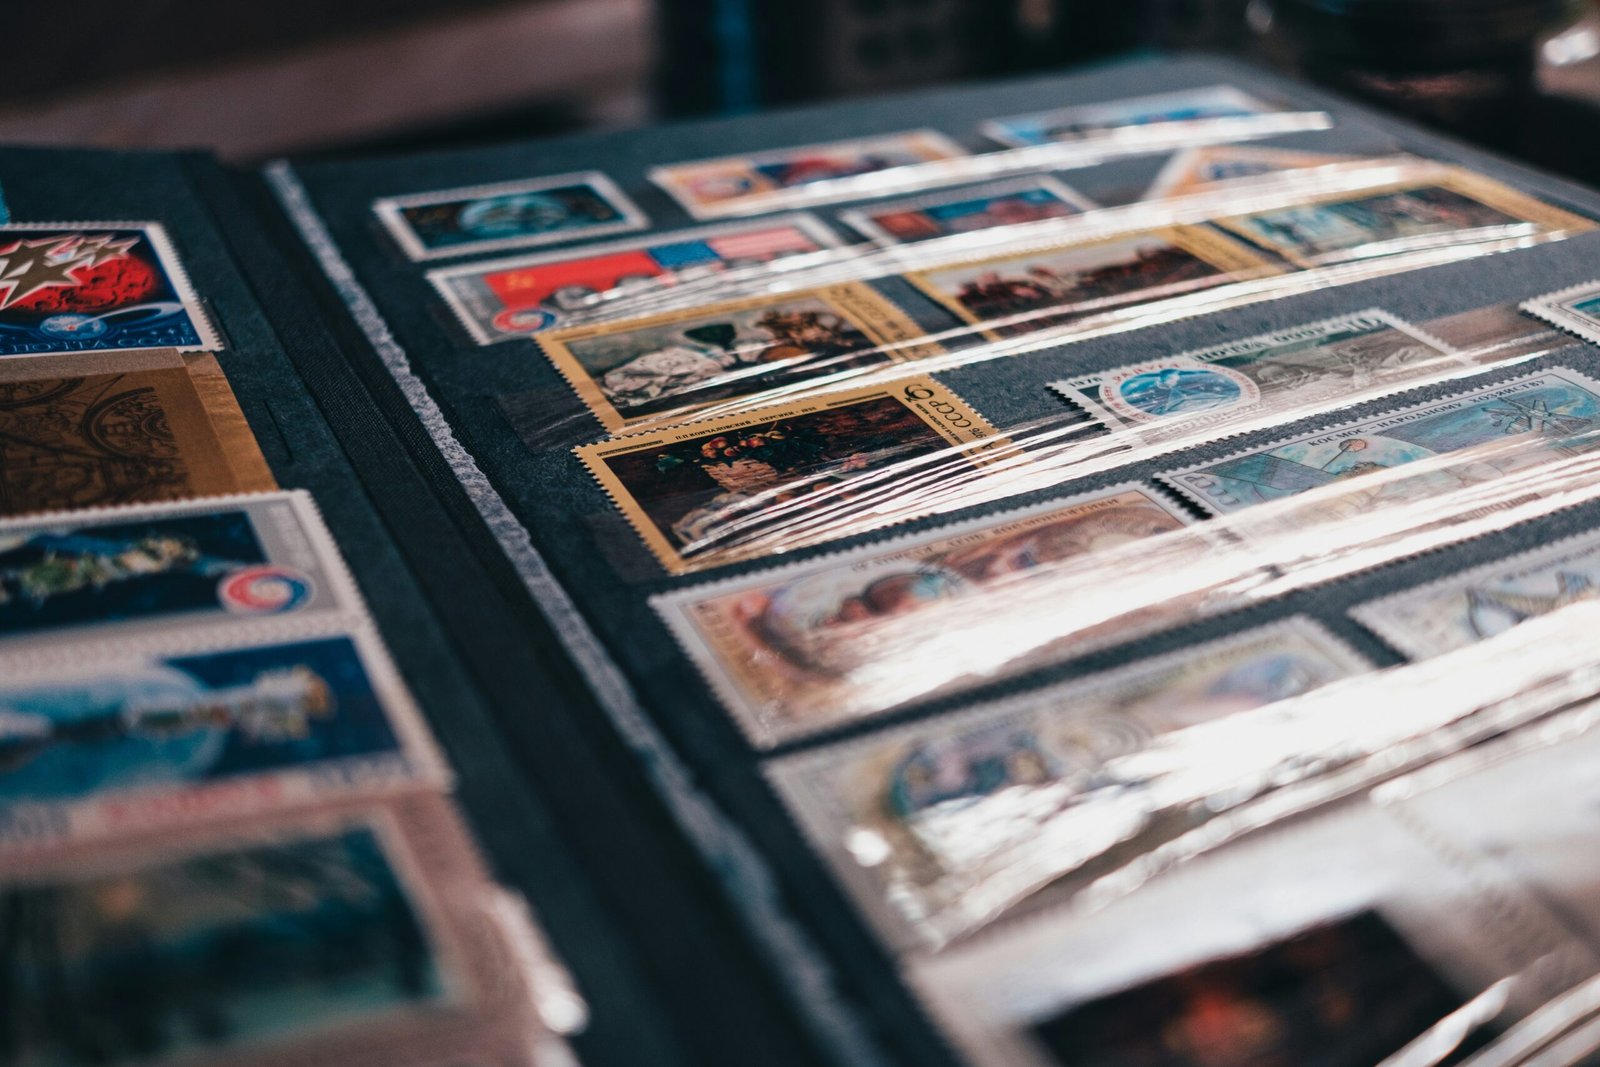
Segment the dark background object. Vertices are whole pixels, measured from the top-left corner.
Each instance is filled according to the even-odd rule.
[[[1404,113],[1409,116],[1498,147],[1515,148],[1521,123],[1535,103],[1535,76],[1540,38],[1577,14],[1573,0],[1259,0],[1265,27],[1279,38],[1294,70],[1317,82]]]

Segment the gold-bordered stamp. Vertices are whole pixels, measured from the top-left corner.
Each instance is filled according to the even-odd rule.
[[[662,563],[670,572],[681,573],[819,543],[925,515],[929,507],[920,504],[929,485],[967,478],[994,460],[1007,442],[954,392],[930,378],[913,378],[767,408],[741,416],[591,444],[574,451]]]
[[[849,283],[798,292],[775,294],[629,319],[571,327],[539,334],[536,338],[546,355],[606,429],[615,432],[685,421],[696,411],[801,382],[816,385],[877,365],[918,360],[942,352],[908,316],[866,284]]]
[[[906,274],[907,279],[928,297],[993,338],[1002,339],[1057,328],[1098,313],[1177,296],[1242,278],[1262,277],[1280,272],[1261,255],[1226,237],[1200,226],[1174,225],[1051,247],[1042,247]]]

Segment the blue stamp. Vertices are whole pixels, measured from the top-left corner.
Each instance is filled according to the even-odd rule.
[[[40,807],[71,809],[66,824],[52,827],[74,839],[147,827],[169,817],[177,820],[309,802],[325,795],[413,780],[434,765],[431,744],[399,680],[374,640],[361,635],[335,635],[175,655],[132,655],[93,663],[57,661],[45,667],[5,665],[0,689],[0,838],[26,836]]]
[[[408,1013],[445,1004],[455,977],[400,859],[379,824],[346,823],[275,838],[210,843],[203,849],[104,859],[0,886],[0,912],[15,917],[0,970],[7,993],[6,1026],[0,1029],[0,1061],[58,1067],[189,1062],[228,1063],[258,1049],[348,1029],[391,1026]]]
[[[1521,305],[1522,310],[1575,335],[1592,344],[1600,345],[1600,280],[1572,287],[1531,300]]]
[[[298,492],[248,495],[227,500],[107,509],[83,517],[49,516],[0,522],[0,651],[10,652],[24,646],[42,647],[72,630],[92,630],[99,639],[136,626],[142,636],[155,627],[228,624],[231,619],[294,615],[300,620],[359,609],[359,598],[309,496]]]
[[[983,124],[982,133],[1002,144],[1017,148],[1072,141],[1117,130],[1163,124],[1195,123],[1210,120],[1242,118],[1281,110],[1233,87],[1221,85],[1084,106],[1064,108],[992,120]]]
[[[1021,179],[910,200],[876,204],[866,209],[842,213],[840,217],[849,227],[883,244],[909,244],[995,228],[1075,216],[1096,209],[1096,203],[1052,177],[1032,176]]]
[[[1054,383],[1052,388],[1114,430],[1140,429],[1144,438],[1159,436],[1148,431],[1192,434],[1235,429],[1241,416],[1266,410],[1287,420],[1321,407],[1353,404],[1434,380],[1465,365],[1447,345],[1383,310],[1367,310],[1177,355]]]
[[[0,225],[0,356],[169,348],[181,351],[214,350],[221,347],[161,226],[113,223]]]
[[[529,181],[471,187],[377,200],[372,207],[381,222],[411,260],[424,260],[573,241],[647,228],[649,220],[613,182],[597,171]]]
[[[1433,473],[1441,485],[1458,486],[1509,475],[1529,463],[1594,447],[1592,435],[1600,425],[1600,383],[1567,368],[1552,368],[1440,401],[1420,405],[1268,445],[1162,476],[1161,480],[1215,514],[1225,514],[1376,472],[1510,438],[1522,438],[1527,447],[1514,453],[1500,453]],[[1424,488],[1412,483],[1393,490],[1412,498]],[[1383,501],[1376,497],[1362,499],[1361,506],[1375,506]]]

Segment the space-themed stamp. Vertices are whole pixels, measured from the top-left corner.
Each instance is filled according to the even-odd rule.
[[[217,350],[222,343],[206,316],[164,228],[157,224],[121,222],[0,224],[0,356],[9,356],[160,348],[184,351]]]
[[[1460,463],[1429,469],[1423,477],[1397,482],[1381,481],[1369,493],[1353,486],[1334,506],[1352,512],[1383,505],[1393,495],[1408,501],[1428,492],[1461,489],[1508,476],[1560,456],[1590,451],[1600,444],[1595,432],[1600,426],[1600,383],[1568,368],[1554,367],[1467,392],[1260,446],[1157,477],[1212,514],[1226,514],[1436,456],[1467,452]],[[1509,440],[1515,445],[1473,456],[1474,447]]]
[[[1214,86],[1044,111],[990,120],[982,125],[984,135],[1009,147],[1018,148],[1074,141],[1118,131],[1153,126],[1196,127],[1203,123],[1261,115],[1282,110],[1230,85]]]
[[[872,654],[866,636],[879,622],[923,617],[932,630],[960,627],[976,596],[1030,572],[1186,527],[1194,519],[1165,493],[1137,485],[1126,485],[984,517],[784,567],[663,594],[651,602],[714,691],[756,744],[765,746],[885,710],[850,674]]]
[[[1600,534],[1586,533],[1522,554],[1503,559],[1354,607],[1349,614],[1411,660],[1424,659],[1461,649],[1496,636],[1523,623],[1575,603],[1600,597]]]
[[[650,225],[646,216],[610,179],[600,172],[585,172],[531,180],[468,187],[379,199],[371,206],[384,227],[410,260],[424,260],[559,243],[643,229]]]
[[[867,208],[841,213],[840,220],[856,231],[883,244],[909,244],[1001,227],[1075,216],[1097,209],[1096,203],[1053,177],[1037,175],[977,187],[939,193],[904,201],[876,203]]]
[[[1472,365],[1440,341],[1381,309],[1369,309],[1336,318],[1052,383],[1050,387],[1115,431],[1134,430],[1142,441],[1233,431],[1244,416],[1270,414],[1283,423],[1332,405],[1349,406],[1447,376]]]
[[[0,648],[7,652],[80,638],[110,639],[135,633],[142,638],[162,630],[203,624],[211,629],[265,618],[290,617],[301,623],[335,614],[360,615],[361,600],[309,493],[294,491],[53,514],[0,521]]]
[[[288,630],[260,623],[255,634],[222,643],[209,631],[167,635],[160,643],[55,645],[46,653],[0,653],[0,842],[13,847],[102,839],[136,831],[281,810],[341,797],[375,793],[448,780],[440,755],[385,650],[368,628]]]

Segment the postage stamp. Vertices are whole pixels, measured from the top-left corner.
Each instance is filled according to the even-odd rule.
[[[964,157],[968,151],[937,131],[926,129],[684,163],[654,168],[649,177],[696,218],[702,219],[763,213],[810,201],[809,197],[797,196],[795,191],[814,183],[858,176],[895,168]]]
[[[961,602],[1015,574],[1184,527],[1194,520],[1165,494],[1135,484],[984,517],[859,548],[834,556],[656,596],[651,602],[717,695],[755,744],[764,747],[885,710],[847,678],[866,654],[855,639],[879,619],[926,613],[934,626],[952,625],[962,612]]]
[[[793,215],[674,233],[594,247],[470,263],[428,271],[428,278],[479,346],[521,338],[566,325],[574,314],[625,299],[632,291],[655,289],[683,281],[840,246],[839,238],[812,215]]]
[[[0,842],[28,846],[111,837],[149,829],[288,808],[355,794],[373,793],[448,780],[429,733],[380,642],[364,627],[352,631],[286,632],[273,628],[222,646],[209,631],[168,637],[157,651],[105,645],[53,646],[48,656],[7,652],[0,662]]]
[[[1453,168],[1441,170],[1436,177],[1353,194],[1330,194],[1306,204],[1214,220],[1215,224],[1279,255],[1294,264],[1309,268],[1419,248],[1451,244],[1472,234],[1512,237],[1556,233],[1582,233],[1595,229],[1595,223],[1480,175]]]
[[[1522,310],[1559,328],[1567,331],[1592,344],[1600,344],[1600,282],[1588,282],[1528,301],[1519,306]]]
[[[1164,734],[1287,699],[1372,668],[1315,622],[1296,618],[1107,672],[774,761],[766,771],[808,839],[824,855],[861,906],[894,944],[905,944],[920,924],[956,900],[982,871],[1050,844],[1051,822],[1090,789],[1107,763],[1143,750]]]
[[[59,642],[71,631],[85,631],[100,639],[134,628],[141,637],[158,630],[205,624],[214,632],[231,621],[293,615],[298,622],[337,613],[359,615],[362,601],[309,494],[297,491],[39,516],[23,520],[0,521],[0,649],[7,651]]]
[[[1472,366],[1440,341],[1381,309],[1369,309],[1336,318],[1055,383],[1050,387],[1115,431],[1138,430],[1142,438],[1184,437],[1211,426],[1226,434],[1247,411],[1271,411],[1289,422],[1332,400],[1345,407],[1427,382],[1447,370]]]
[[[1009,147],[1018,148],[1070,141],[1118,129],[1159,124],[1190,123],[1206,120],[1243,117],[1283,110],[1231,86],[1218,85],[1104,103],[1051,110],[986,121],[981,128],[984,135]]]
[[[916,518],[915,507],[887,518],[884,504],[911,483],[946,474],[980,472],[1004,442],[986,420],[934,379],[920,378],[818,397],[733,418],[591,444],[573,450],[666,569],[674,574],[760,556],[764,544],[824,512],[833,514],[836,526],[791,535],[790,549]]]
[[[0,966],[0,978],[11,992],[0,1050],[11,1063],[46,1064],[181,1062],[198,1066],[409,1062],[412,1048],[438,1053],[473,1032],[499,1004],[490,968],[513,964],[473,913],[486,891],[482,867],[442,799],[429,797],[360,806],[273,824],[245,824],[152,845],[149,839],[45,857],[0,875],[0,909],[24,917]]]
[[[1187,149],[1174,155],[1147,190],[1142,199],[1151,200],[1182,196],[1211,190],[1225,182],[1287,171],[1320,167],[1351,161],[1355,157],[1240,145],[1220,145]]]
[[[1600,597],[1600,534],[1584,534],[1357,606],[1351,610],[1352,617],[1410,659],[1420,660],[1464,648],[1573,603]]]
[[[845,284],[672,311],[637,319],[606,322],[550,331],[535,338],[543,351],[606,429],[616,431],[690,417],[693,412],[724,402],[755,396],[776,387],[825,379],[875,365],[916,361],[942,352],[908,316],[866,284]]]
[[[183,356],[168,350],[116,354],[88,353],[0,363],[0,516],[228,494],[262,486],[243,482],[222,447],[204,398],[200,395]]]
[[[1078,215],[1098,208],[1094,202],[1053,177],[1037,175],[903,201],[874,204],[867,208],[840,213],[839,220],[863,235],[882,244],[908,244],[999,227]]]
[[[145,349],[218,350],[222,341],[210,323],[164,228],[154,223],[72,223],[0,224],[0,356]]]
[[[452,189],[376,200],[372,208],[384,227],[411,260],[416,261],[581,240],[648,228],[649,220],[609,177],[598,172],[583,172],[538,179]]]
[[[1268,444],[1157,477],[1212,514],[1231,514],[1263,502],[1290,497],[1323,486],[1507,438],[1524,438],[1528,447],[1513,454],[1500,454],[1432,472],[1426,484],[1458,488],[1501,477],[1557,455],[1588,451],[1597,445],[1593,432],[1600,423],[1600,383],[1568,368],[1555,367],[1440,400],[1424,403]],[[1388,491],[1413,500],[1423,487],[1413,482],[1348,496],[1339,506],[1364,509],[1383,505]]]
[[[1254,277],[1278,272],[1262,256],[1203,227],[1172,226],[1062,247],[1039,249],[906,274],[917,288],[967,322],[984,326],[987,333],[997,337],[1016,336],[1068,324],[1086,316],[1177,296],[1235,280],[1239,273]]]

